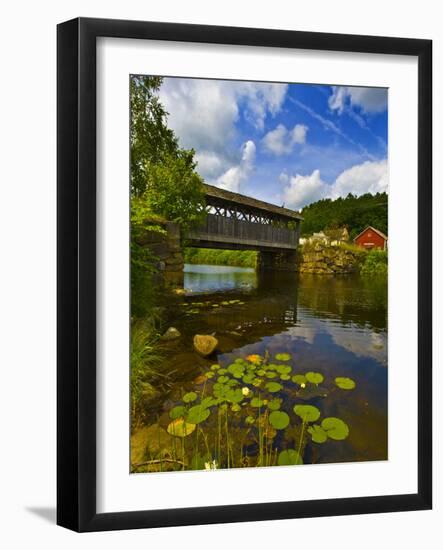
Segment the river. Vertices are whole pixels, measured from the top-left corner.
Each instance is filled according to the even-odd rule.
[[[282,387],[275,394],[281,402],[280,410],[290,415],[291,425],[285,430],[274,430],[271,447],[271,458],[264,465],[273,464],[272,449],[277,453],[289,448],[296,448],[303,435],[295,424],[293,409],[295,403],[307,404],[320,408],[322,417],[341,418],[349,428],[349,436],[341,441],[330,439],[320,445],[308,439],[303,446],[303,463],[318,463],[379,460],[387,460],[387,286],[385,280],[367,279],[356,276],[335,276],[295,275],[291,273],[260,274],[251,269],[224,266],[186,265],[184,285],[186,293],[165,304],[166,325],[176,327],[182,335],[180,339],[166,344],[165,369],[171,372],[171,382],[168,392],[157,401],[153,416],[161,419],[159,423],[165,427],[170,420],[170,408],[180,404],[185,392],[202,391],[202,376],[213,365],[224,370],[248,357],[259,356],[277,364],[276,355],[287,354],[290,359],[279,363],[290,365],[290,373],[277,378]],[[194,334],[213,334],[218,340],[217,350],[209,360],[194,352],[192,343]],[[242,446],[240,459],[243,465],[256,465],[244,457],[258,452],[257,439],[251,438],[245,441],[238,435],[245,421],[238,420],[239,432],[231,431],[236,447]],[[320,373],[324,380],[319,384],[308,384],[305,389],[294,383],[291,376],[307,372]],[[350,378],[357,385],[351,391],[338,388],[334,381],[338,377]],[[210,393],[214,378],[203,383],[205,396]],[[208,445],[208,456],[222,460]],[[262,370],[261,376],[276,376]]]

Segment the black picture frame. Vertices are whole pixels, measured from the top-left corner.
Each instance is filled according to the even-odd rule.
[[[57,132],[58,230],[57,351],[57,524],[79,532],[262,520],[431,509],[432,502],[432,232],[432,42],[428,40],[228,27],[100,19],[78,18],[58,25]],[[350,52],[407,55],[418,58],[418,389],[418,492],[414,494],[220,506],[112,513],[96,513],[96,257],[96,41],[98,37],[126,38]]]

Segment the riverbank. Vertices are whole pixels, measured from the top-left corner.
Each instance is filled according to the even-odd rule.
[[[246,250],[241,251],[237,250],[228,250],[210,249],[194,248],[189,247],[184,249],[184,263],[193,264],[218,265],[255,268],[257,264],[257,260],[258,252]]]

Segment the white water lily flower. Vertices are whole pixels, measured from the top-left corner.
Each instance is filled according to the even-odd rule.
[[[250,391],[248,387],[243,387],[242,390],[242,394],[245,396],[249,395]]]
[[[306,386],[306,384],[305,383],[301,383],[300,386],[301,388],[305,388]]]
[[[216,470],[217,468],[217,464],[216,460],[211,461],[213,462],[205,462],[205,470]]]

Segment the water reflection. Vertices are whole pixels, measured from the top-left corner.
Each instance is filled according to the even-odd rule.
[[[216,360],[221,366],[227,366],[237,358],[252,354],[272,354],[286,352],[293,357],[294,372],[320,371],[331,381],[337,376],[352,377],[358,385],[352,392],[332,392],[323,405],[324,415],[345,418],[352,428],[349,438],[340,446],[329,442],[311,449],[313,462],[328,462],[387,459],[387,281],[366,280],[359,277],[297,276],[292,273],[259,274],[250,269],[213,266],[200,266],[192,265],[185,268],[185,284],[188,294],[168,306],[168,322],[179,329],[183,336],[181,340],[170,345],[168,364],[173,366],[176,384],[168,397],[174,399],[185,390],[192,390],[195,379]],[[191,341],[195,334],[215,334],[219,342],[216,357],[207,360],[195,354]],[[288,392],[286,406],[292,406],[293,398]]]

